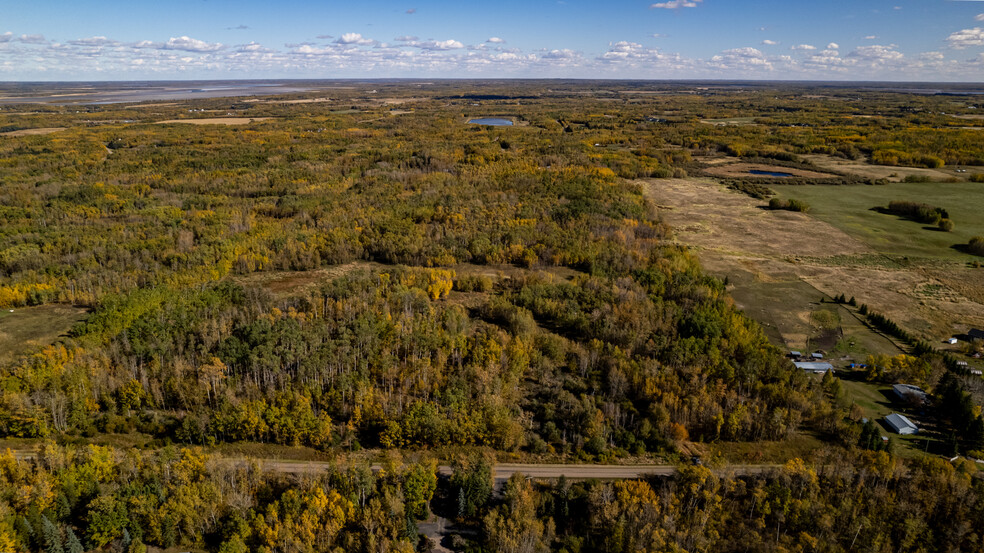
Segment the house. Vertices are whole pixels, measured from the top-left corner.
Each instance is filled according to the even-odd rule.
[[[965,368],[968,366],[968,362],[964,361],[956,361],[956,366],[960,368]]]
[[[920,404],[926,403],[927,399],[926,393],[918,387],[916,386],[905,384],[897,384],[893,386],[893,391],[895,394],[901,401],[909,403]]]
[[[885,417],[885,420],[888,426],[895,432],[902,435],[910,435],[918,432],[918,427],[905,416],[897,413],[893,413]]]
[[[794,362],[794,365],[798,368],[810,373],[819,374],[825,373],[834,369],[834,368],[830,363],[824,362]]]
[[[984,331],[975,328],[970,330],[968,334],[971,340],[984,340]]]
[[[802,357],[802,353],[799,351],[794,351],[796,350],[789,352],[789,357],[796,358]]]
[[[971,375],[980,376],[984,375],[984,371],[983,371],[979,369],[971,369],[969,372]]]
[[[824,359],[824,357],[822,353],[817,352],[811,354],[811,358],[818,360],[820,360]]]

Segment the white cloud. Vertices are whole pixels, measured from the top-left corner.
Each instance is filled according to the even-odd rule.
[[[882,45],[860,46],[850,53],[848,57],[855,58],[876,65],[880,65],[885,63],[901,61],[905,56],[896,50],[897,46],[893,44],[891,45]]]
[[[67,41],[70,44],[80,46],[106,46],[119,44],[117,41],[108,39],[104,36],[94,36],[92,37]]]
[[[983,13],[976,15],[974,19],[977,21],[984,21],[984,13]]]
[[[172,37],[160,47],[166,50],[175,50],[193,52],[212,52],[217,51],[223,48],[222,43],[210,43],[185,36],[180,37]]]
[[[878,36],[876,35],[868,35],[862,38],[864,38],[864,40],[874,40],[878,38]]]
[[[770,46],[779,44],[779,42],[777,41],[766,39],[761,42],[761,44]]]
[[[668,9],[691,8],[697,7],[697,5],[703,0],[670,0],[668,1],[651,4],[650,9]]]
[[[662,33],[654,33],[650,35],[653,38],[663,38],[667,37],[667,35]]]
[[[499,37],[491,37],[485,42],[490,43],[499,44],[503,44],[507,41]]]
[[[19,42],[30,44],[45,44],[48,42],[43,35],[39,34],[23,34],[18,38]]]
[[[798,44],[800,45],[795,45],[791,47],[791,50],[816,50],[816,47],[812,45],[808,44]]]
[[[255,42],[251,42],[248,44],[241,45],[237,47],[238,51],[243,52],[257,52],[264,51],[268,52],[272,51]]]
[[[359,45],[368,45],[375,44],[376,41],[364,37],[358,33],[345,33],[335,41],[335,43],[345,45],[350,45],[354,44]]]
[[[934,52],[927,52],[920,54],[919,58],[924,61],[930,61],[932,62],[943,61],[945,58],[944,54],[940,52],[932,51]]]
[[[957,49],[963,49],[972,46],[977,46],[984,45],[984,29],[978,27],[961,30],[953,33],[946,39],[950,47]]]
[[[8,31],[2,34],[0,34],[0,43],[4,43],[9,42],[11,41],[13,37],[13,33]]]
[[[580,56],[574,50],[568,49],[554,49],[542,54],[542,57],[546,59],[559,60],[567,60],[574,59]]]
[[[396,37],[394,40],[398,42],[414,42],[420,39],[416,36],[408,35],[403,35],[405,36]]]
[[[451,50],[464,48],[464,46],[461,42],[451,39],[441,41],[436,41],[432,40],[428,41],[411,43],[410,45],[419,48],[427,50]]]
[[[838,43],[832,42],[827,45],[827,50],[838,50],[840,47]]]

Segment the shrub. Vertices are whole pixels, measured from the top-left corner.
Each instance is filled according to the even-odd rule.
[[[799,200],[792,199],[788,200],[784,200],[777,198],[772,198],[769,203],[769,209],[776,210],[786,210],[800,212],[807,212],[809,209],[809,205]]]

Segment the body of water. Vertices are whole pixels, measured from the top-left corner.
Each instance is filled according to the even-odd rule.
[[[753,175],[760,176],[783,177],[781,178],[793,177],[794,175],[789,173],[768,171],[756,170],[749,170],[748,172]]]
[[[513,121],[507,119],[497,118],[478,118],[469,120],[468,123],[472,124],[494,126],[512,126],[514,125]]]

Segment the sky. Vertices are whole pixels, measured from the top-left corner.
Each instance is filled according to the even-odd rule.
[[[502,0],[498,1],[376,0],[197,0],[143,1],[36,0],[7,2],[0,14],[0,81],[144,80],[165,79],[453,78],[736,79],[801,80],[984,81],[984,0],[672,0],[658,1],[604,0]]]

